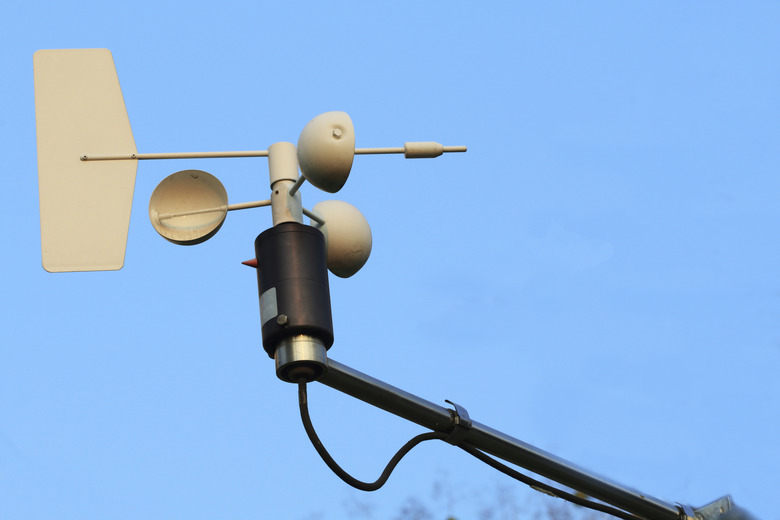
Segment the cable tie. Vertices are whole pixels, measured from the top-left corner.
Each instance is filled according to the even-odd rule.
[[[448,409],[452,417],[453,427],[444,441],[453,445],[458,446],[466,438],[472,425],[472,422],[466,409],[459,405],[449,400],[444,401],[452,405],[455,409]]]

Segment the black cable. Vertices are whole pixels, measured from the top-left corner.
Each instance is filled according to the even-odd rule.
[[[299,405],[301,417],[305,430],[315,449],[326,464],[338,477],[351,486],[364,491],[375,491],[384,485],[392,472],[403,457],[417,445],[424,441],[437,439],[446,440],[450,435],[434,432],[417,435],[405,444],[391,459],[378,479],[371,483],[364,482],[354,478],[339,466],[327,451],[314,430],[308,410],[306,381],[299,381]],[[497,470],[527,485],[536,490],[590,509],[598,511],[626,520],[646,520],[622,510],[569,493],[527,476],[515,470],[496,460],[480,450],[468,445],[458,445],[461,449]]]
[[[380,488],[385,484],[393,470],[404,456],[414,447],[424,441],[438,439],[442,440],[447,438],[447,434],[432,432],[418,435],[406,443],[391,459],[378,479],[371,483],[364,482],[354,478],[339,466],[326,450],[317,435],[312,425],[308,410],[306,385],[305,381],[299,381],[299,404],[302,421],[306,432],[315,449],[326,464],[338,477],[351,486],[364,491],[374,491]]]
[[[598,511],[626,520],[645,520],[643,517],[636,516],[622,510],[569,493],[527,476],[513,469],[494,459],[485,453],[477,449],[467,445],[460,445],[459,447],[474,457],[507,475],[529,486],[538,491],[543,492],[584,507]]]

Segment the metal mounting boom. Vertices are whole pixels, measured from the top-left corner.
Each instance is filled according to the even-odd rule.
[[[589,472],[579,466],[482,424],[472,420],[470,427],[463,432],[461,442],[574,489],[635,515],[652,520],[679,520],[690,516],[684,512],[693,509],[663,501]],[[411,394],[328,358],[326,372],[316,381],[436,432],[451,433],[455,427],[455,412]],[[703,515],[705,508],[698,508],[696,516],[702,518],[716,518],[717,514]],[[717,502],[732,503],[725,497]]]

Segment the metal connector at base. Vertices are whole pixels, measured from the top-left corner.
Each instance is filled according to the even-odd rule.
[[[274,357],[277,377],[286,382],[296,383],[302,380],[309,382],[316,380],[327,370],[327,359],[326,350],[323,342],[314,337],[306,335],[298,335],[282,339],[276,348]]]

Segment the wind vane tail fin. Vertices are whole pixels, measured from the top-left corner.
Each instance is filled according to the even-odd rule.
[[[108,161],[81,161],[81,155],[112,155],[137,153],[111,52],[106,49],[68,49],[64,50],[39,50],[34,55],[35,94],[42,259],[43,268],[50,272],[115,270],[123,267],[137,165],[137,160]]]

